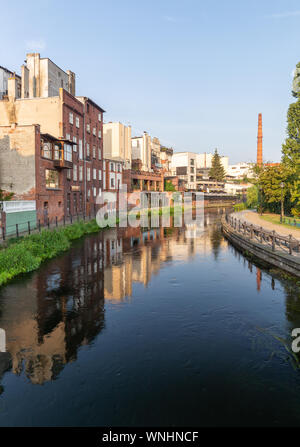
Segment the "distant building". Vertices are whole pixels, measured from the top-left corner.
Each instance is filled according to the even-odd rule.
[[[202,154],[197,154],[197,168],[202,169],[210,169],[212,166],[212,161],[214,154],[208,153],[200,153]],[[229,157],[227,156],[220,156],[220,160],[222,165],[223,165],[225,172],[226,173],[227,173],[229,162]]]
[[[125,169],[130,169],[131,167],[132,156],[131,155],[131,126],[126,126],[119,122],[110,122],[103,125],[103,142],[104,158],[119,160],[125,162]]]
[[[161,146],[160,149],[160,162],[165,175],[171,175],[171,165],[173,153],[173,149],[172,148],[168,148],[164,146]]]
[[[27,98],[42,97],[40,98],[59,96],[59,89],[62,88],[75,97],[75,74],[69,70],[66,72],[60,68],[48,58],[41,58],[39,53],[29,53],[27,55],[26,64],[21,66],[22,74],[22,85],[21,98]]]
[[[195,190],[197,189],[196,182],[196,162],[197,154],[190,152],[175,152],[172,157],[171,166],[171,171],[173,176],[178,176],[179,179],[185,181],[187,189]]]
[[[15,77],[16,81],[16,87],[17,91],[15,96],[18,98],[22,97],[21,96],[21,77],[17,75],[13,72],[5,68],[0,66],[0,100],[1,100],[8,95],[8,79],[12,77]]]
[[[160,151],[160,142],[158,138],[157,137],[153,137],[151,141],[151,167],[154,169],[159,169],[161,168]]]
[[[151,169],[151,139],[150,134],[149,136],[147,132],[144,132],[142,136],[138,137],[134,137],[131,139],[132,155],[132,160],[140,160],[141,162],[141,167],[143,171],[150,171]]]
[[[252,163],[241,162],[236,164],[228,166],[227,174],[227,178],[238,179],[242,179],[245,177],[253,177],[252,169],[253,165]]]

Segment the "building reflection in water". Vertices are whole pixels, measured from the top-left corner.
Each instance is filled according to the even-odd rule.
[[[163,266],[170,262],[185,262],[200,253],[214,256],[216,261],[221,250],[227,248],[228,244],[221,235],[219,226],[215,223],[213,214],[207,214],[202,226],[190,225],[188,229],[178,228],[164,228],[144,229],[138,228],[110,229],[76,242],[69,252],[44,265],[40,270],[29,277],[18,279],[0,291],[0,328],[4,329],[6,334],[6,353],[0,353],[0,379],[7,370],[19,375],[23,373],[34,384],[41,384],[56,379],[66,364],[76,360],[80,346],[91,344],[105,326],[105,300],[113,303],[128,302],[133,293],[133,283],[140,283],[147,287],[152,276],[157,274]],[[261,287],[261,271],[257,269],[257,288]],[[240,253],[231,247],[235,255],[244,260]],[[252,264],[248,262],[248,268],[252,273]],[[289,309],[292,301],[289,296]],[[276,287],[273,279],[272,288]],[[288,316],[292,314],[287,310]]]

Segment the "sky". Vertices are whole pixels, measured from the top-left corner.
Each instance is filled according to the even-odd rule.
[[[255,161],[256,155],[258,113],[263,113],[264,161],[280,161],[282,144],[286,135],[286,115],[289,104],[294,101],[291,92],[293,71],[300,58],[300,0],[130,0],[87,0],[83,1],[73,0],[1,1],[1,31],[0,64],[19,73],[27,52],[40,52],[42,57],[48,57],[65,70],[70,69],[76,73],[77,94],[90,97],[106,110],[105,121],[119,121],[132,126],[134,136],[144,131],[159,138],[163,144],[173,147],[175,151],[212,152],[217,148],[220,154],[229,156],[230,162]]]

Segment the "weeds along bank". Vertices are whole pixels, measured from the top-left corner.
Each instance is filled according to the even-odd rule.
[[[85,235],[101,231],[95,220],[87,222],[77,222],[70,226],[55,230],[44,230],[40,233],[34,234],[18,239],[9,240],[7,246],[0,250],[0,286],[6,283],[11,279],[20,274],[30,272],[39,268],[42,262],[46,260],[54,257],[60,253],[69,249],[73,240],[78,239]]]

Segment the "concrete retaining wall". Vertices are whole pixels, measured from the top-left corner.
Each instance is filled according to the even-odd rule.
[[[286,254],[281,251],[272,251],[272,249],[266,246],[243,236],[235,231],[225,220],[223,217],[222,222],[222,229],[225,236],[232,244],[241,249],[250,253],[269,264],[287,272],[300,278],[300,257]]]

